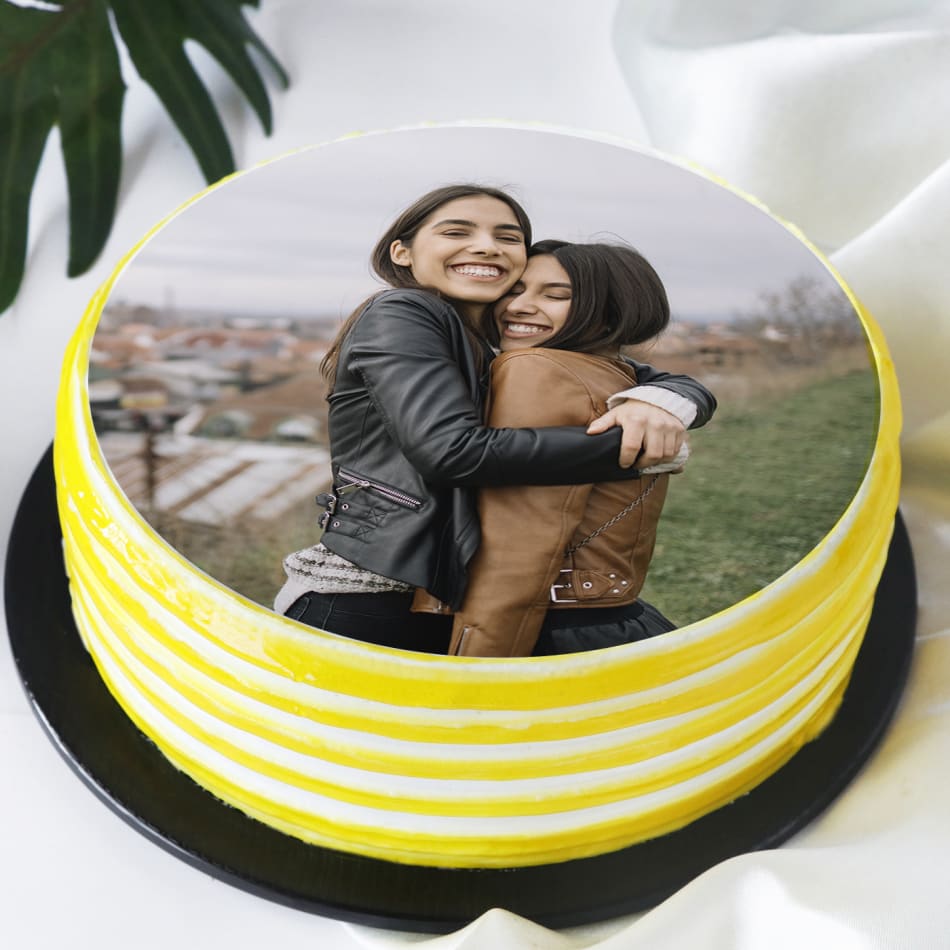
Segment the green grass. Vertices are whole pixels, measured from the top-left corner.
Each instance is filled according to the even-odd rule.
[[[831,529],[853,497],[865,473],[876,430],[878,395],[874,373],[862,371],[808,385],[786,396],[754,407],[721,405],[711,424],[691,434],[692,456],[684,473],[673,477],[659,528],[657,546],[643,595],[680,626],[705,617],[740,600],[774,580],[800,560]]]

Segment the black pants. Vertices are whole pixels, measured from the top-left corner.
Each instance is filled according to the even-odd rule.
[[[675,630],[676,626],[648,602],[638,600],[631,604],[616,607],[574,608],[557,608],[548,610],[532,655],[538,656],[582,652],[635,642]]]
[[[324,594],[312,592],[298,598],[284,614],[306,624],[366,642],[419,652],[447,654],[454,619],[450,616],[410,612],[412,593],[383,593]],[[634,642],[674,630],[676,626],[651,605],[641,600],[625,606],[597,608],[553,609],[547,612],[533,655],[537,656],[579,652]]]
[[[408,592],[326,594],[312,592],[300,597],[286,610],[285,615],[306,624],[369,643],[426,653],[447,654],[451,636],[453,617],[444,615],[414,613],[410,611],[413,594]]]

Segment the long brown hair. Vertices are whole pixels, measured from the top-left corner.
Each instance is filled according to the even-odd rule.
[[[523,232],[526,245],[531,244],[531,225],[525,209],[512,197],[500,189],[473,183],[458,183],[437,188],[423,195],[404,210],[380,238],[373,250],[370,259],[374,273],[393,288],[425,289],[416,280],[410,268],[396,263],[391,259],[390,246],[398,240],[408,247],[427,218],[444,205],[461,198],[487,196],[504,202],[513,212]],[[321,372],[328,385],[328,392],[332,392],[341,347],[357,318],[377,293],[362,302],[345,320],[320,365]],[[481,361],[482,352],[480,328],[469,327],[463,318],[477,362]]]

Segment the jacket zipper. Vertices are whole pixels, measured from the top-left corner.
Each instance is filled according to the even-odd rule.
[[[361,488],[371,489],[401,505],[413,509],[421,508],[423,501],[400,491],[371,480],[352,472],[339,468],[338,473],[340,477],[350,480],[348,484],[357,485]],[[349,487],[342,484],[340,488]]]

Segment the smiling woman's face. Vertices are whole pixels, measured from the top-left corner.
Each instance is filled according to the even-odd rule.
[[[522,273],[526,262],[525,236],[512,209],[504,202],[485,194],[453,200],[443,205],[425,220],[409,244],[396,240],[389,251],[395,264],[409,267],[419,285],[437,291],[453,302],[462,314],[475,319],[485,306],[499,299]]]
[[[560,331],[567,321],[571,307],[572,291],[570,280],[566,272],[553,255],[543,254],[530,258],[522,276],[496,305],[494,313],[500,336],[500,349],[504,351],[541,345]]]

